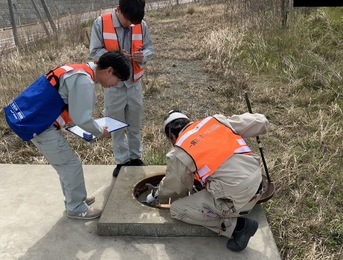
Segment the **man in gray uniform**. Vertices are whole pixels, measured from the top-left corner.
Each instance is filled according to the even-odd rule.
[[[186,115],[178,111],[171,111],[165,119],[164,125],[166,137],[173,143],[173,148],[167,155],[168,162],[165,176],[161,181],[157,189],[153,189],[147,197],[147,202],[152,203],[155,199],[167,201],[169,197],[173,200],[170,211],[173,218],[192,224],[201,225],[221,235],[229,238],[227,246],[231,251],[242,251],[247,245],[251,236],[253,236],[258,228],[258,223],[251,219],[243,218],[254,206],[262,194],[262,178],[259,160],[259,156],[253,154],[243,138],[257,136],[267,132],[269,122],[264,115],[247,113],[228,117],[218,114],[193,123]],[[193,193],[193,183],[201,184],[201,191]]]
[[[96,101],[95,82],[100,83],[105,89],[117,85],[120,80],[126,80],[129,76],[129,64],[124,55],[119,52],[108,52],[101,57],[96,65],[92,62],[88,63],[87,70],[81,69],[73,69],[63,74],[59,79],[59,93],[64,101],[68,106],[69,116],[72,122],[98,138],[102,138],[108,135],[106,127],[103,128],[98,125],[93,118],[93,111]],[[40,134],[35,136],[32,141],[47,160],[57,172],[59,176],[68,217],[75,219],[93,219],[101,216],[101,210],[94,208],[88,206],[96,200],[93,196],[87,198],[87,194],[84,179],[83,169],[80,160],[70,146],[59,127],[54,124]],[[63,69],[71,67],[67,65],[59,68]]]
[[[153,56],[153,47],[149,31],[145,21],[143,21],[145,4],[145,0],[119,0],[119,4],[111,14],[103,14],[94,21],[91,34],[90,45],[90,57],[96,61],[102,54],[110,50],[121,50],[131,62],[131,70],[132,76],[126,81],[118,83],[115,88],[105,89],[104,93],[105,115],[129,123],[129,128],[117,131],[111,133],[113,150],[115,161],[117,165],[113,172],[113,176],[117,177],[122,166],[141,166],[146,164],[142,160],[142,150],[141,129],[143,113],[143,102],[141,76],[143,76],[145,64]]]

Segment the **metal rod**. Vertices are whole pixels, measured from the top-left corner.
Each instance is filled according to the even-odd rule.
[[[270,178],[266,162],[264,156],[262,144],[259,138],[259,136],[256,136],[256,140],[258,144],[259,149],[262,160],[268,181],[269,182],[271,182],[271,178]],[[248,97],[248,93],[246,91],[245,93],[245,98],[247,105],[249,113],[253,113],[252,110],[250,102]]]

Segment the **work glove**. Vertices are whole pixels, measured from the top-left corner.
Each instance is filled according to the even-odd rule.
[[[155,193],[154,189],[152,189],[150,193],[147,195],[146,199],[146,203],[150,204],[151,203],[156,200]]]

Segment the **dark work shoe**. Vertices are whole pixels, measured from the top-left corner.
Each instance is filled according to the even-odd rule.
[[[132,159],[130,162],[130,166],[147,166],[147,164],[146,164],[140,159]]]
[[[246,248],[250,239],[256,232],[258,228],[258,223],[254,220],[246,218],[245,219],[244,228],[239,231],[234,231],[232,235],[233,237],[232,239],[228,240],[227,244],[227,248],[231,250],[236,252],[241,251]]]
[[[117,164],[117,165],[113,172],[113,177],[117,177],[119,173],[122,166],[128,166],[130,165],[130,161],[127,162],[123,164]]]

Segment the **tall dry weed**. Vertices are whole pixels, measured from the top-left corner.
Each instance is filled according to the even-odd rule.
[[[226,5],[224,17],[230,26],[218,26],[205,38],[203,46],[208,72],[225,78],[226,86],[216,86],[221,90],[216,90],[219,94],[224,88],[235,97],[247,89],[251,94],[254,110],[266,114],[271,123],[270,133],[265,141],[265,148],[272,177],[276,182],[277,188],[276,197],[264,205],[283,259],[339,259],[342,251],[343,228],[342,223],[342,194],[339,189],[343,184],[339,165],[343,165],[343,158],[342,91],[341,66],[339,50],[335,47],[342,43],[340,37],[333,28],[338,26],[332,18],[332,12],[324,10],[315,10],[305,16],[298,12],[292,13],[286,30],[276,18],[278,12],[266,5],[267,1],[256,2],[242,1],[235,6],[231,0]]]

